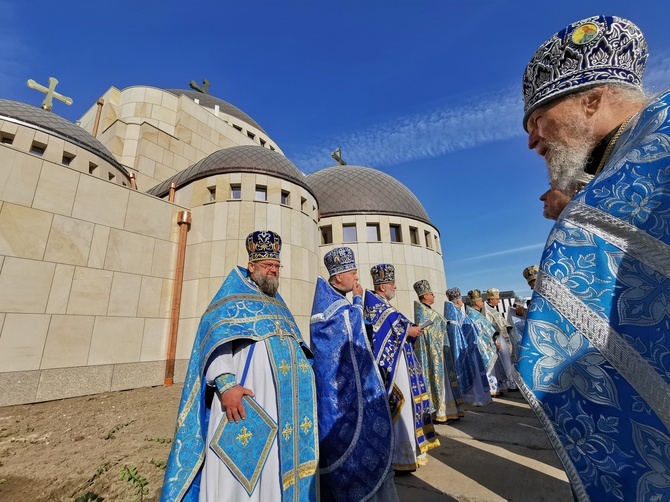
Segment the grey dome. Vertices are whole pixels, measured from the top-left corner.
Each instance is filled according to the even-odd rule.
[[[319,203],[320,216],[325,217],[349,214],[382,214],[402,216],[422,221],[431,225],[429,217],[422,205],[413,193],[401,183],[389,175],[374,169],[357,166],[347,165],[328,168],[317,171],[307,176],[306,181],[313,190]]]
[[[184,95],[193,100],[197,99],[199,104],[208,108],[214,109],[215,105],[218,105],[221,112],[239,119],[253,126],[267,135],[267,132],[253,119],[243,111],[231,104],[221,99],[211,95],[192,90],[170,89],[166,89],[165,91],[177,96]]]
[[[268,175],[287,180],[313,192],[305,181],[305,177],[288,159],[278,152],[254,145],[244,145],[218,150],[193,165],[152,188],[146,192],[157,197],[163,197],[168,194],[170,184],[174,182],[177,187],[182,187],[196,180],[223,173],[244,172],[249,172]]]
[[[61,138],[93,153],[111,164],[128,177],[128,172],[102,143],[81,127],[55,114],[25,103],[0,98],[0,118],[36,129]]]

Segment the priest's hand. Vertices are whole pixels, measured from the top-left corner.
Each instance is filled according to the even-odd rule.
[[[254,396],[254,392],[240,385],[238,385],[221,394],[221,402],[223,411],[224,411],[229,422],[233,421],[238,424],[240,419],[246,419],[246,414],[242,400],[244,395]]]
[[[416,338],[422,334],[423,332],[424,331],[417,326],[411,326],[408,331],[408,336],[411,338]]]
[[[363,289],[360,283],[356,283],[353,288],[352,293],[353,291],[353,296],[362,296],[363,292]]]

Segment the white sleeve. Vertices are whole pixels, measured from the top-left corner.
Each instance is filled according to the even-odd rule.
[[[210,358],[205,371],[206,381],[208,385],[214,385],[214,379],[223,374],[235,374],[235,370],[232,352],[232,343],[225,343],[216,348]]]

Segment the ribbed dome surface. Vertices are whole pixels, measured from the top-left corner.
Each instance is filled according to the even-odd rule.
[[[214,109],[215,105],[218,105],[221,112],[239,119],[263,132],[267,135],[267,133],[257,122],[244,112],[235,106],[221,99],[211,95],[192,90],[170,89],[164,90],[178,96],[184,95],[193,100],[197,99],[199,104],[208,108]]]
[[[206,157],[195,164],[147,191],[147,193],[159,197],[163,197],[168,194],[170,185],[173,181],[178,188],[185,186],[196,180],[218,174],[236,172],[251,172],[261,174],[265,174],[290,181],[303,187],[312,192],[310,188],[305,181],[305,177],[288,159],[278,152],[254,145],[243,145],[219,150]]]
[[[404,216],[431,224],[428,214],[414,194],[406,187],[394,178],[378,170],[359,166],[347,165],[328,168],[312,173],[306,177],[307,184],[313,189],[319,204],[319,212],[322,217],[334,216],[348,214],[382,214]]]
[[[83,128],[52,112],[47,111],[25,103],[4,99],[0,99],[0,119],[7,118],[32,128],[52,134],[87,150],[104,159],[128,176],[126,169],[120,164],[103,144]]]

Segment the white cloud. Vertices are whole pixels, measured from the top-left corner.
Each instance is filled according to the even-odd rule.
[[[545,243],[539,243],[525,246],[517,247],[495,252],[457,260],[450,262],[453,265],[459,263],[469,262],[479,260],[487,259],[504,255],[508,255],[513,254],[539,249],[544,249]]]
[[[452,152],[476,147],[480,145],[521,135],[522,105],[518,91],[511,90],[473,99],[453,105],[443,105],[427,111],[399,117],[363,130],[355,130],[342,135],[324,140],[324,144],[310,146],[292,156],[294,163],[304,171],[311,172],[332,163],[328,161],[331,152],[337,148],[342,148],[344,158],[348,163],[369,166],[383,166],[436,157]]]

